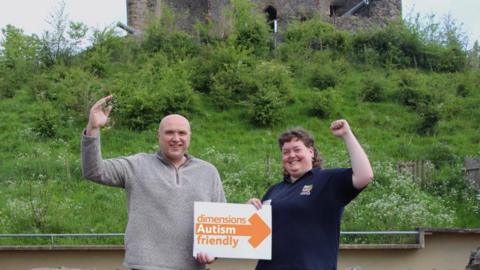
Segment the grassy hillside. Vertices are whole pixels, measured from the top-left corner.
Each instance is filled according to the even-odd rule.
[[[89,107],[100,97],[112,93],[115,99],[111,126],[102,131],[102,151],[105,158],[157,150],[156,131],[159,119],[167,113],[178,112],[189,116],[193,132],[190,153],[213,163],[220,171],[229,202],[245,202],[248,198],[261,196],[268,186],[280,180],[280,154],[275,137],[287,127],[302,126],[313,132],[327,167],[349,166],[348,157],[342,142],[329,133],[330,121],[340,118],[347,119],[374,166],[375,180],[346,210],[343,230],[378,230],[411,229],[422,226],[435,227],[480,227],[480,195],[465,183],[462,170],[464,157],[480,156],[480,126],[480,72],[478,68],[478,51],[466,51],[454,33],[437,33],[437,39],[426,38],[419,27],[400,22],[383,29],[355,34],[339,31],[317,19],[292,25],[285,34],[283,43],[273,50],[268,26],[259,18],[239,8],[232,16],[232,28],[228,37],[220,38],[210,34],[208,26],[201,26],[196,36],[177,30],[169,20],[154,21],[142,40],[118,37],[112,29],[95,32],[92,46],[79,53],[75,41],[80,35],[69,36],[64,32],[65,41],[59,45],[45,37],[28,36],[15,27],[6,27],[0,55],[0,180],[0,233],[122,232],[126,219],[125,197],[122,190],[102,186],[83,180],[80,173],[79,146],[81,132],[86,125]],[[407,160],[430,160],[433,166],[431,176],[420,183],[407,175],[399,175],[395,168],[397,162]],[[82,26],[70,26],[81,35]]]

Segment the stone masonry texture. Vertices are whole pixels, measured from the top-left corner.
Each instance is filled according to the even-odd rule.
[[[385,27],[389,21],[395,20],[401,17],[402,11],[401,0],[369,0],[369,5],[364,7],[352,16],[346,17],[340,16],[362,1],[363,0],[252,0],[256,5],[260,12],[265,12],[267,9],[276,11],[276,18],[280,29],[284,29],[289,22],[296,20],[304,20],[316,16],[320,16],[325,18],[339,28],[348,30],[352,30],[379,27]],[[148,21],[154,17],[161,16],[163,6],[167,7],[176,13],[177,24],[180,28],[188,31],[192,31],[196,22],[202,22],[211,21],[216,22],[220,25],[227,24],[224,14],[229,5],[229,0],[126,0],[127,8],[128,25],[138,30],[145,29]]]

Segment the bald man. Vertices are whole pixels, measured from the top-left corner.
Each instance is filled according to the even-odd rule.
[[[108,122],[108,116],[112,109],[108,104],[113,96],[107,96],[96,102],[91,109],[87,126],[82,137],[81,153],[82,157],[82,172],[85,178],[106,185],[125,188],[128,206],[128,222],[125,234],[125,253],[124,266],[133,269],[151,270],[196,269],[205,269],[205,264],[213,262],[215,259],[202,252],[193,259],[193,201],[225,202],[224,192],[218,171],[212,164],[191,156],[187,153],[190,142],[191,132],[189,121],[183,116],[176,114],[168,115],[161,120],[158,131],[159,152],[152,154],[141,153],[125,157],[103,160],[100,149],[100,129]]]

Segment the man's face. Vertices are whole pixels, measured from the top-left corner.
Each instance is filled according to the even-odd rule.
[[[190,141],[190,134],[191,136],[190,126],[188,120],[183,117],[179,115],[170,115],[162,119],[158,132],[158,140],[161,152],[173,163],[176,164],[183,161],[184,156],[188,149]]]

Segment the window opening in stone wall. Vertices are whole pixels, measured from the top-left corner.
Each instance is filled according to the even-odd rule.
[[[334,5],[330,5],[330,17],[337,17],[337,10],[339,7]]]
[[[265,13],[267,18],[267,21],[274,33],[278,32],[277,31],[277,11],[274,7],[270,5],[271,6],[266,7],[264,10]]]

